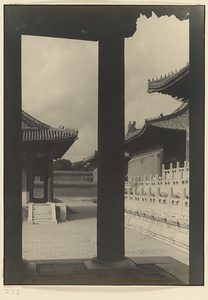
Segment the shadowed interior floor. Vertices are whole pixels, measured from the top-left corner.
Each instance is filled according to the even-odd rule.
[[[188,266],[170,257],[144,257],[140,258],[133,257],[129,259],[135,264],[136,268],[134,269],[99,269],[90,270],[86,267],[85,262],[91,259],[65,260],[43,260],[26,262],[20,273],[19,280],[19,284],[28,285],[52,285],[50,284],[59,285],[161,285],[159,286],[168,285],[179,286],[188,284]]]

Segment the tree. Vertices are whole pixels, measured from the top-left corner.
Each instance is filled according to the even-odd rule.
[[[71,169],[72,164],[70,160],[64,159],[59,159],[61,160],[57,160],[53,162],[53,166],[54,170],[65,171],[70,171]]]

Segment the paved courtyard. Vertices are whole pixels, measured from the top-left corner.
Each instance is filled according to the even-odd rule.
[[[100,285],[181,285],[188,284],[189,280],[188,261],[188,254],[153,238],[145,235],[131,228],[125,228],[125,241],[126,255],[130,259],[126,262],[134,265],[133,269],[127,267],[116,269],[111,267],[106,269],[106,264],[104,269],[93,265],[91,258],[96,256],[96,216],[97,204],[81,199],[76,199],[62,198],[57,201],[65,202],[71,209],[69,216],[71,221],[61,222],[56,225],[29,225],[23,221],[23,258],[27,262],[19,277],[19,284],[28,284],[85,285],[87,284]]]
[[[57,225],[46,224],[44,225],[28,225],[25,221],[23,224],[23,258],[28,260],[49,259],[74,259],[91,258],[96,256],[96,213],[97,205],[89,201],[84,201],[75,199],[63,198],[62,201],[67,203],[68,206],[72,209],[72,213],[70,215],[70,221],[62,222]],[[131,228],[125,227],[125,252],[126,256],[131,257],[168,256],[178,260],[183,263],[188,264],[188,254],[153,238],[139,232]]]

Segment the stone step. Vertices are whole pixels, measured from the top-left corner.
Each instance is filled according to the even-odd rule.
[[[50,204],[33,204],[33,207],[41,208],[42,207],[50,207]]]
[[[33,210],[44,210],[51,209],[51,207],[33,207]]]
[[[37,217],[35,218],[34,216],[33,221],[34,219],[37,220],[45,220],[52,219],[52,216],[39,216],[41,217]]]
[[[38,220],[36,220],[34,221],[33,219],[33,224],[42,224],[40,223],[44,224],[48,224],[47,223],[49,224],[52,223],[52,220],[40,220],[42,221]]]
[[[33,213],[41,214],[45,213],[43,214],[47,213],[51,213],[51,209],[50,211],[33,211]]]
[[[33,220],[45,220],[52,219],[52,216],[43,216],[39,217],[34,217]]]
[[[38,208],[43,207],[50,207],[50,204],[33,204],[33,207],[40,207]]]
[[[50,213],[32,213],[33,216],[42,216],[47,215],[45,216],[49,215],[52,215],[51,211]]]
[[[51,205],[45,204],[39,203],[41,204],[34,204],[32,208],[32,220],[33,224],[49,224],[54,223],[54,220],[52,218],[52,209]]]
[[[33,208],[39,209],[50,208],[52,206],[48,205],[42,206],[37,206],[33,205]]]
[[[51,209],[50,211],[46,210],[48,211],[35,211],[37,210],[33,211],[33,213],[40,214],[42,214],[51,213]]]
[[[37,211],[32,211],[32,213],[39,214],[49,214],[53,211],[39,211],[41,212]]]
[[[52,219],[48,220],[33,220],[34,225],[36,222],[37,224],[40,223],[51,223],[52,221]]]
[[[33,210],[41,211],[44,210],[50,210],[52,208],[48,207],[45,208],[46,207],[44,207],[42,208],[33,208]]]
[[[33,208],[38,209],[50,208],[52,206],[48,205],[40,206],[33,205]]]
[[[50,219],[35,219],[32,221],[36,221],[34,222],[39,221],[41,222],[42,220],[43,222],[46,221],[52,221],[52,218],[48,218]]]
[[[38,208],[33,208],[33,212],[34,210],[37,211],[42,211],[51,210],[51,207],[47,207],[45,208],[40,208],[36,209]]]
[[[39,215],[44,214],[51,214],[51,211],[42,211],[40,212],[34,211],[31,213]]]
[[[33,212],[38,213],[50,213],[52,211],[50,210],[40,210],[42,211],[33,210]]]
[[[39,217],[43,216],[47,216],[51,215],[51,213],[43,214],[37,214],[33,213],[32,215],[37,217],[41,216]]]

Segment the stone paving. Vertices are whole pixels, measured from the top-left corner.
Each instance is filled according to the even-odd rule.
[[[131,228],[125,228],[125,242],[126,256],[132,259],[138,266],[137,270],[107,270],[88,271],[84,265],[84,261],[96,256],[96,213],[97,205],[91,201],[85,201],[74,199],[63,198],[62,200],[71,208],[70,221],[62,222],[56,225],[51,224],[39,225],[29,225],[23,221],[23,259],[31,261],[36,261],[39,277],[33,277],[33,284],[66,284],[70,282],[70,284],[155,284],[169,284],[176,285],[184,284],[179,280],[188,283],[188,254],[153,238],[145,235]],[[30,279],[24,281],[24,284],[30,284]],[[51,277],[52,273],[59,276]]]
[[[68,201],[69,206],[73,209],[74,213],[70,214],[70,221],[61,222],[57,225],[50,224],[28,225],[25,221],[23,224],[23,258],[28,260],[41,259],[63,259],[90,258],[96,255],[96,204],[91,202],[73,201]]]
[[[70,214],[70,221],[62,222],[57,225],[50,224],[40,225],[28,225],[25,221],[23,224],[23,258],[28,260],[41,259],[64,259],[91,258],[96,256],[96,205],[90,201],[72,200],[63,199],[72,209],[74,213]],[[143,256],[170,256],[188,265],[188,254],[185,252],[139,232],[131,228],[125,227],[125,252],[126,256],[140,257]]]

